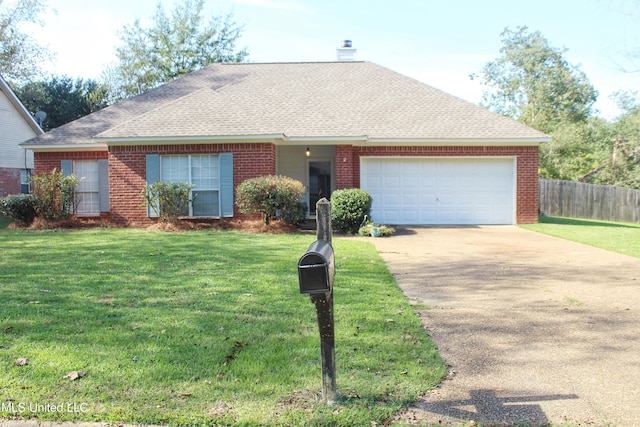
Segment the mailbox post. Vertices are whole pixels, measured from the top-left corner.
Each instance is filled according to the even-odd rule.
[[[333,279],[335,272],[333,249],[331,245],[332,235],[330,208],[330,202],[324,197],[316,205],[317,239],[300,259],[298,265],[300,292],[304,294],[310,294],[311,300],[315,305],[319,329],[322,367],[322,391],[323,401],[328,404],[332,404],[338,402],[338,393],[336,388],[335,346],[334,333],[333,294]]]

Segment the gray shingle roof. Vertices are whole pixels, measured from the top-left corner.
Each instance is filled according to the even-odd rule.
[[[196,138],[240,136],[283,135],[287,138],[361,138],[369,140],[467,140],[488,141],[548,140],[545,134],[373,63],[365,62],[336,62],[328,63],[215,64],[131,99],[101,110],[28,141],[26,145],[53,144],[70,145],[117,139]]]

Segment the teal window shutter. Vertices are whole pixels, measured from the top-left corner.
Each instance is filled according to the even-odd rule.
[[[147,186],[159,181],[160,181],[160,158],[159,154],[150,154],[146,156],[146,182]],[[159,217],[159,206],[148,206],[147,211],[148,217]]]
[[[233,217],[234,211],[234,188],[233,165],[233,153],[222,153],[219,155],[220,169],[220,213],[222,217]]]
[[[64,178],[73,174],[73,161],[71,160],[62,160],[61,163],[61,171],[63,175]]]
[[[98,168],[99,190],[99,204],[100,212],[110,212],[109,198],[108,160],[102,159],[98,161]]]

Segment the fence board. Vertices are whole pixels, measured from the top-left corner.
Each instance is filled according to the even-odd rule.
[[[540,213],[549,216],[557,216],[632,223],[640,223],[640,190],[620,187],[596,185],[570,181],[539,179],[539,205]]]

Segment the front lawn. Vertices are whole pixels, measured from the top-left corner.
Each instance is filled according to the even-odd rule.
[[[640,224],[619,223],[591,220],[541,216],[538,224],[522,225],[521,227],[530,230],[608,250],[627,255],[640,258]]]
[[[35,418],[43,420],[119,422],[145,424],[198,425],[324,425],[365,426],[378,425],[438,383],[446,369],[415,314],[371,244],[350,239],[335,239],[336,268],[335,297],[337,384],[344,400],[328,408],[319,401],[321,388],[319,339],[314,306],[298,289],[296,262],[315,237],[311,235],[260,235],[229,231],[206,230],[178,233],[167,233],[130,229],[94,229],[69,231],[0,230],[0,418]],[[86,374],[73,381],[65,375],[79,370]],[[16,366],[18,358],[29,358],[28,365]]]

